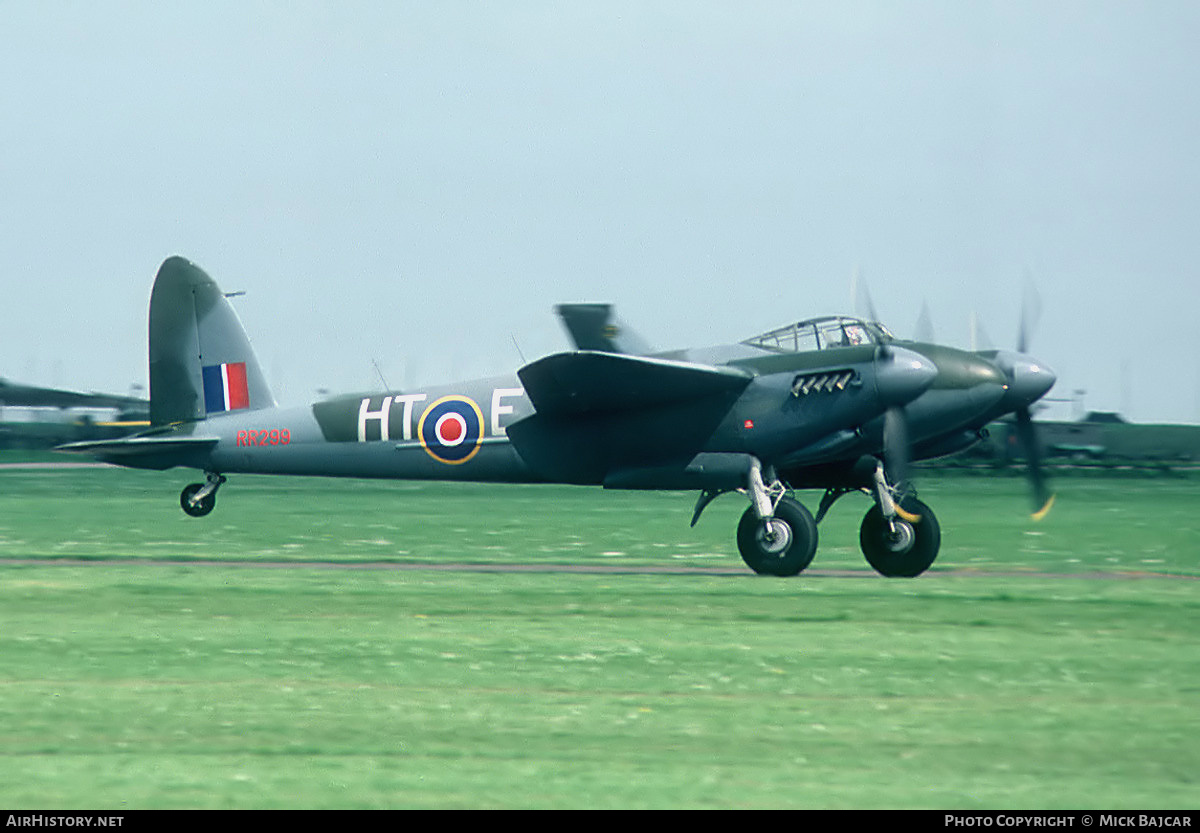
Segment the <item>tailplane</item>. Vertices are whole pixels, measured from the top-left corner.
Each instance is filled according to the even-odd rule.
[[[198,420],[229,411],[275,408],[274,398],[243,328],[231,304],[214,281],[203,270],[182,257],[170,257],[159,269],[151,295],[149,318],[150,415],[152,426]]]

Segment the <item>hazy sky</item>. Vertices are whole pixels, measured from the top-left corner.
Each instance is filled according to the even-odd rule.
[[[1014,346],[1023,289],[1031,277],[1043,310],[1032,351],[1058,372],[1060,398],[1082,388],[1088,408],[1126,411],[1138,421],[1200,421],[1200,52],[1200,5],[1193,2],[575,2],[0,2],[0,375],[21,381],[120,392],[146,380],[146,309],[154,272],[173,253],[195,260],[228,291],[246,290],[235,303],[282,402],[304,402],[320,387],[343,391],[377,386],[374,361],[393,387],[503,372],[568,345],[551,307],[563,301],[609,301],[651,344],[664,349],[737,340],[811,315],[854,311],[850,277],[859,269],[881,316],[900,335],[911,336],[926,302],[939,340],[968,346],[970,315],[977,312],[994,346]]]

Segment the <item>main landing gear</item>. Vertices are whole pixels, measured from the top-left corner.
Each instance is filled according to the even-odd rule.
[[[768,482],[764,480],[760,462],[753,460],[747,478],[747,491],[751,504],[740,520],[737,531],[737,544],[744,562],[756,573],[783,577],[797,575],[811,563],[816,551],[818,540],[817,524],[810,512],[798,501],[786,495],[787,489],[775,474],[773,469],[768,469]],[[716,494],[706,493],[700,498],[705,504]],[[698,504],[696,518],[704,505]]]
[[[889,484],[882,463],[877,461],[871,474],[871,487],[858,490],[870,495],[876,502],[861,522],[859,538],[860,547],[869,564],[882,575],[888,577],[915,577],[928,569],[936,558],[940,547],[940,526],[931,508],[919,500],[910,489]],[[852,490],[831,488],[824,496],[817,516],[819,521],[838,498]]]
[[[838,498],[853,491],[866,493],[876,501],[861,523],[859,541],[861,549],[871,567],[885,577],[915,577],[930,568],[940,549],[940,526],[932,510],[912,494],[887,482],[882,463],[876,463],[870,489],[830,489],[824,494],[816,519],[799,501],[787,496],[787,488],[769,467],[765,473],[756,459],[748,472],[746,492],[751,504],[737,525],[737,545],[742,559],[755,573],[776,576],[795,576],[813,561],[818,541],[817,525]],[[700,496],[693,519],[693,526],[704,507],[722,492],[706,491]]]
[[[206,472],[206,483],[196,483],[186,486],[182,491],[180,497],[181,507],[186,514],[193,517],[204,517],[215,508],[217,488],[226,481],[226,477],[214,472]]]
[[[860,547],[870,565],[884,577],[916,577],[930,567],[937,556],[940,546],[940,526],[931,509],[914,497],[906,497],[899,503],[906,516],[897,515],[890,519],[886,518],[878,504],[870,509],[863,520],[860,529]]]

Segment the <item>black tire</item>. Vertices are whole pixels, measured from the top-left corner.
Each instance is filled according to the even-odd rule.
[[[215,508],[216,496],[215,491],[207,495],[198,504],[192,505],[191,500],[192,496],[202,489],[204,484],[196,483],[187,486],[181,491],[180,500],[181,507],[186,514],[193,517],[202,517],[210,513]]]
[[[860,528],[860,546],[868,562],[877,572],[886,577],[916,577],[928,569],[937,557],[940,547],[940,526],[935,515],[927,505],[915,498],[909,497],[902,500],[900,505],[906,512],[920,517],[919,522],[913,523],[896,518],[899,537],[894,537],[878,505],[873,506],[865,516]]]
[[[800,502],[785,497],[779,503],[771,520],[766,522],[759,520],[752,506],[745,512],[738,525],[737,536],[738,549],[744,561],[756,574],[785,577],[798,575],[811,563],[816,551],[818,539],[817,526],[810,512]],[[773,539],[767,535],[768,523],[775,535]]]

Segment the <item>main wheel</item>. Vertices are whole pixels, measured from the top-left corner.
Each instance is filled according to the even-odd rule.
[[[773,517],[767,520],[759,520],[752,506],[744,513],[738,526],[737,541],[740,554],[746,564],[757,574],[779,576],[795,576],[810,564],[816,552],[818,537],[817,526],[810,512],[796,500],[784,497],[777,506]]]
[[[215,506],[216,492],[212,492],[195,504],[191,503],[192,498],[205,484],[193,483],[183,489],[180,496],[181,507],[186,514],[193,517],[202,517],[210,513]]]
[[[894,531],[889,526],[878,505],[873,506],[864,517],[860,530],[860,546],[869,564],[882,575],[888,577],[915,577],[929,568],[936,558],[940,547],[940,526],[930,507],[915,498],[907,497],[902,500],[900,505],[908,513],[919,516],[920,520],[915,523],[896,518]]]

